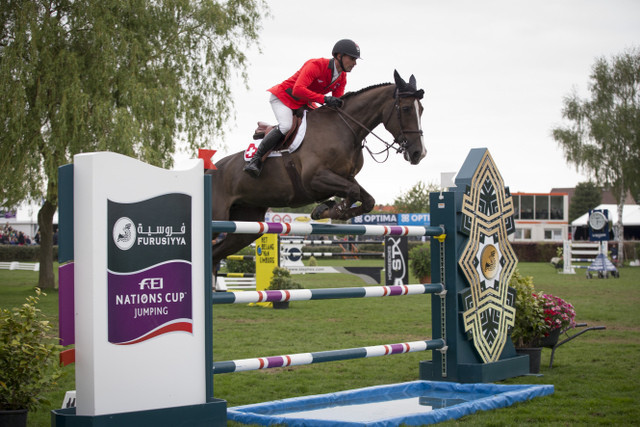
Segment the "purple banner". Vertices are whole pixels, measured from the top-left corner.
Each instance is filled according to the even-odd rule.
[[[192,320],[191,263],[183,261],[171,261],[137,273],[122,274],[108,273],[108,341],[115,344],[134,344],[167,332],[178,331],[192,332]]]
[[[74,263],[70,262],[59,266],[58,274],[59,276],[59,329],[60,345],[67,346],[75,343],[74,314]]]

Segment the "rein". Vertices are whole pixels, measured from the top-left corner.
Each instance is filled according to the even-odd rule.
[[[361,148],[366,148],[373,160],[379,163],[383,163],[387,161],[389,157],[389,150],[393,149],[400,154],[405,153],[408,141],[405,134],[416,133],[423,134],[422,129],[414,130],[405,130],[402,126],[402,112],[398,102],[402,94],[398,94],[397,91],[394,95],[394,106],[390,111],[386,119],[382,120],[382,124],[386,126],[392,115],[395,109],[400,125],[400,135],[390,143],[386,141],[375,133],[365,125],[350,114],[338,108],[332,108],[349,128],[357,138],[356,132],[345,118],[350,120],[375,137],[385,145],[385,148],[376,153],[372,152],[366,144],[366,137],[363,139]],[[385,160],[379,161],[373,156],[386,153]],[[411,96],[414,94],[407,94],[403,96]],[[398,147],[394,147],[397,143]]]

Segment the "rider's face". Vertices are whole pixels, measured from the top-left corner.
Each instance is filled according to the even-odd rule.
[[[347,55],[343,54],[341,57],[342,59],[343,71],[346,72],[350,72],[357,64],[357,59],[354,57]]]

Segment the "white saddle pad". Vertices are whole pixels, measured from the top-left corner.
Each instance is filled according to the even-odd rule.
[[[305,135],[306,131],[306,115],[307,111],[304,111],[302,120],[293,141],[290,146],[286,149],[282,150],[274,150],[270,153],[268,157],[278,157],[282,156],[282,152],[287,152],[291,153],[296,151],[300,146]],[[244,152],[244,160],[247,162],[253,157],[261,140],[257,140],[252,142],[251,142]]]

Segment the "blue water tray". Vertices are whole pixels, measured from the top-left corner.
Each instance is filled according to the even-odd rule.
[[[483,410],[489,410],[509,406],[517,402],[551,394],[555,391],[553,385],[507,385],[485,384],[465,384],[429,381],[416,381],[404,383],[370,387],[326,394],[300,397],[228,408],[227,420],[248,424],[268,425],[279,424],[290,426],[334,426],[338,424],[342,426],[396,426],[402,423],[409,425],[418,425],[431,424],[457,418]]]

